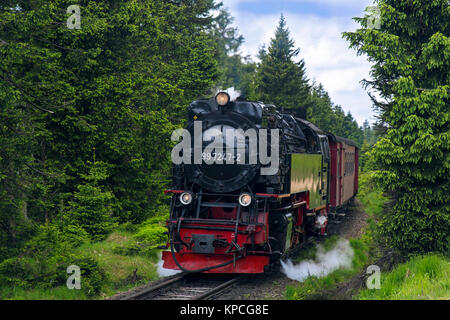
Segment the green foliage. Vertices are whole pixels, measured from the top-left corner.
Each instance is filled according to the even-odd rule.
[[[2,151],[0,158],[0,220],[1,236],[11,245],[18,245],[16,225],[30,221],[40,223],[54,219],[67,204],[66,200],[72,194],[78,206],[84,207],[89,193],[105,196],[97,205],[113,196],[111,210],[120,222],[130,221],[138,223],[149,217],[151,209],[164,203],[163,188],[168,184],[170,173],[170,136],[175,126],[183,122],[186,104],[212,88],[218,74],[213,41],[208,33],[212,26],[211,10],[216,7],[212,0],[203,0],[182,4],[164,1],[78,1],[81,11],[81,29],[67,29],[66,22],[70,15],[65,12],[74,1],[58,0],[45,1],[39,0],[31,3],[16,1],[0,4],[0,55],[2,63],[0,70],[0,143]],[[93,188],[80,173],[87,173],[91,162],[101,161],[107,165],[109,176]]]
[[[384,211],[384,204],[389,200],[383,194],[382,190],[377,186],[375,181],[373,172],[368,171],[360,174],[359,179],[359,183],[358,198],[364,206],[364,211],[369,214],[373,218],[377,218],[381,217]]]
[[[214,42],[216,49],[216,58],[218,62],[219,76],[215,86],[221,89],[225,89],[233,87],[241,92],[242,97],[251,95],[254,75],[256,64],[252,62],[250,56],[244,57],[238,52],[244,40],[243,36],[238,34],[238,29],[232,26],[233,18],[227,9],[221,8],[213,23],[212,29],[210,34]]]
[[[73,245],[65,241],[65,236],[55,225],[41,226],[36,235],[26,244],[24,253],[20,256],[7,259],[0,263],[0,286],[7,286],[27,289],[32,288],[50,288],[65,285],[68,277],[67,271],[67,267],[71,265],[75,265],[79,266],[81,271],[82,287],[83,292],[87,295],[93,295],[99,292],[106,278],[104,271],[100,268],[97,261],[85,256],[76,254]]]
[[[135,236],[138,240],[143,242],[152,248],[156,248],[158,246],[165,244],[167,240],[167,236],[163,234],[168,231],[166,227],[165,228],[166,221],[169,217],[167,213],[163,215],[155,216],[145,221],[137,231]]]
[[[211,11],[219,7],[211,0],[187,1],[87,1],[55,0],[15,1],[0,2],[0,187],[0,276],[2,284],[31,288],[39,286],[60,286],[66,277],[65,266],[77,262],[83,265],[86,283],[84,287],[90,295],[97,292],[103,275],[96,264],[97,257],[89,258],[73,253],[77,246],[90,245],[90,240],[98,241],[106,238],[118,223],[138,224],[151,216],[168,201],[162,192],[170,180],[170,137],[173,129],[183,124],[187,103],[207,93],[219,77],[215,43],[211,35],[214,19]],[[69,29],[66,23],[69,16],[66,9],[73,4],[79,5],[81,10],[81,29]]]
[[[268,50],[262,49],[259,57],[261,61],[256,70],[255,87],[255,99],[268,103],[272,103],[280,107],[294,111],[302,118],[306,118],[306,110],[310,101],[309,86],[306,76],[305,64],[303,60],[295,63],[294,59],[299,54],[300,50],[294,48],[294,41],[290,38],[290,34],[286,24],[285,18],[281,16],[274,38],[272,38]]]
[[[106,240],[94,242],[85,242],[80,246],[71,250],[74,259],[69,262],[81,267],[81,290],[68,290],[65,281],[69,275],[64,268],[60,268],[64,279],[60,280],[60,285],[54,284],[50,286],[45,283],[36,283],[34,273],[30,274],[29,284],[20,286],[4,281],[0,282],[0,299],[42,299],[46,300],[79,299],[100,299],[114,294],[118,291],[125,291],[137,285],[144,284],[149,281],[157,279],[156,265],[158,258],[156,252],[143,252],[142,247],[133,237],[132,233],[120,231],[111,233]],[[33,256],[26,265],[23,260],[16,261],[16,265],[22,261],[27,272],[36,267],[36,260]],[[14,264],[11,268],[11,273],[18,270]],[[20,278],[14,276],[13,281],[20,283]],[[120,251],[124,248],[129,248],[130,251]],[[64,234],[57,236],[62,238]],[[138,251],[131,250],[136,248]]]
[[[362,203],[364,210],[369,216],[368,221],[367,219],[368,225],[364,233],[361,237],[361,239],[368,249],[369,256],[374,260],[381,258],[383,245],[385,244],[385,236],[380,231],[379,225],[385,211],[385,206],[389,199],[383,195],[382,190],[377,185],[374,179],[372,171],[360,172],[359,181],[358,200]]]
[[[61,231],[61,237],[62,241],[69,243],[74,247],[77,247],[81,245],[90,241],[91,239],[91,235],[82,227],[78,225],[74,224],[67,224],[69,225],[60,226],[59,228]]]
[[[368,245],[364,240],[360,239],[350,239],[350,245],[352,248],[354,252],[354,256],[352,262],[353,267],[355,270],[359,270],[364,266],[367,264],[368,258],[368,249],[369,249]]]
[[[375,290],[363,289],[355,299],[362,300],[376,300],[380,299],[384,300],[427,299],[448,299],[450,296],[450,263],[445,257],[438,255],[413,256],[408,262],[399,265],[391,272],[381,274],[381,289]]]
[[[378,134],[378,133],[374,127],[370,125],[368,120],[366,120],[363,124],[364,139],[364,143],[370,146],[372,146],[377,142]]]
[[[53,288],[39,288],[25,289],[18,287],[8,287],[0,287],[0,299],[5,300],[11,299],[12,300],[85,300],[89,298],[83,290],[69,290],[66,286],[62,286]]]
[[[338,136],[350,139],[356,142],[360,147],[363,143],[364,139],[364,134],[362,130],[354,119],[350,112],[346,114],[339,105],[334,105],[330,98],[328,93],[323,88],[322,84],[316,84],[314,83],[311,89],[311,102],[307,109],[306,119],[325,131],[330,132]]]
[[[75,250],[77,254],[89,257],[96,260],[107,276],[101,291],[101,296],[112,295],[120,291],[124,291],[137,285],[145,284],[149,281],[157,279],[156,265],[158,257],[156,252],[144,246],[134,238],[133,233],[121,231],[115,231],[105,240],[93,243],[86,243]]]
[[[78,191],[74,193],[74,199],[69,202],[69,207],[62,217],[66,233],[78,227],[86,231],[92,239],[97,241],[105,239],[108,234],[114,229],[116,225],[112,218],[111,202],[114,197],[111,192],[103,192],[98,185],[99,182],[108,178],[107,167],[103,162],[95,162],[91,167],[88,175],[82,175],[86,183],[77,186]]]
[[[357,49],[359,54],[367,54],[373,63],[372,72],[374,80],[365,83],[379,92],[384,102],[373,100],[380,113],[380,124],[386,125],[386,133],[375,145],[372,151],[368,154],[370,166],[374,171],[373,176],[384,192],[388,193],[394,202],[382,220],[381,229],[388,246],[393,246],[404,252],[413,252],[448,251],[450,240],[450,194],[449,183],[450,115],[449,110],[450,68],[449,11],[448,1],[440,0],[422,2],[379,0],[378,4],[381,12],[381,30],[367,28],[367,18],[355,18],[363,27],[353,33],[344,33],[353,48]]]
[[[287,286],[285,296],[287,300],[301,300],[322,299],[324,298],[321,292],[327,290],[334,288],[335,284],[340,283],[351,277],[355,273],[351,270],[345,269],[339,269],[332,272],[326,276],[321,278],[315,277],[310,277],[304,281],[301,285],[295,286]]]

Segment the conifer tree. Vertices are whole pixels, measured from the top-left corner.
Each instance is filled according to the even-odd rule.
[[[218,62],[218,66],[219,74],[216,85],[214,89],[226,89],[232,87],[241,92],[242,97],[248,97],[251,93],[251,87],[256,65],[249,56],[243,56],[239,51],[241,46],[244,42],[244,37],[240,34],[238,29],[232,25],[234,19],[227,9],[222,8],[214,19],[210,33],[213,39],[216,49],[216,58]]]
[[[373,99],[379,111],[380,121],[386,128],[386,133],[376,144],[370,155],[375,179],[383,189],[393,200],[392,207],[388,210],[381,223],[381,234],[388,244],[406,252],[448,251],[450,242],[450,163],[449,159],[450,139],[450,113],[449,109],[450,69],[450,15],[449,2],[445,0],[415,1],[402,0],[377,0],[380,13],[380,29],[372,27],[373,17],[355,18],[363,27],[355,32],[344,33],[345,37],[360,54],[367,54],[373,64],[372,69],[373,80],[366,80],[366,84],[378,92],[382,98],[381,102]]]
[[[305,63],[303,59],[297,62],[295,60],[301,51],[295,48],[293,39],[290,36],[284,16],[282,15],[279,20],[279,24],[267,50],[263,49],[260,53],[259,57],[261,61],[257,69],[256,80],[256,98],[267,103],[272,103],[282,108],[291,110],[301,117],[306,119],[306,111],[307,107],[310,102],[310,88],[306,74]]]
[[[79,28],[69,28],[67,24],[73,14],[68,9],[75,2],[67,0],[41,0],[25,1],[13,0],[0,2],[0,233],[1,246],[4,242],[17,243],[19,225],[28,220],[39,223],[54,219],[67,204],[68,195],[80,194],[79,186],[86,185],[80,175],[89,172],[87,163],[95,158],[111,166],[109,177],[90,190],[99,194],[110,191],[114,196],[111,207],[114,214],[122,222],[128,221],[139,222],[150,216],[166,200],[162,191],[170,179],[170,137],[175,125],[182,125],[188,103],[209,91],[217,78],[217,62],[214,56],[214,43],[206,31],[212,27],[214,0],[180,1],[147,0],[101,1],[77,1],[81,22]]]

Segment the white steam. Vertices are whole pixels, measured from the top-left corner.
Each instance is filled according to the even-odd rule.
[[[322,277],[327,275],[333,271],[340,268],[351,268],[354,253],[348,240],[341,239],[336,244],[334,248],[327,252],[325,251],[323,247],[319,245],[317,249],[316,259],[303,261],[296,265],[294,265],[290,259],[286,262],[281,261],[282,271],[291,279],[302,282],[307,278],[311,276]]]
[[[160,252],[158,252],[159,262],[158,260],[157,268],[157,272],[160,277],[166,277],[171,276],[177,274],[181,272],[180,270],[175,270],[163,268],[164,261],[162,259],[162,253]]]
[[[241,91],[237,90],[236,91],[234,87],[232,87],[225,90],[218,90],[216,94],[220,92],[226,92],[228,93],[230,97],[230,101],[232,102],[234,101],[241,96]]]

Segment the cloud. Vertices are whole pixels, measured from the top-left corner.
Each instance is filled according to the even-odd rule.
[[[321,16],[311,13],[283,12],[287,20],[287,24],[295,43],[301,50],[299,57],[305,61],[308,77],[322,83],[324,87],[329,93],[333,102],[342,106],[345,111],[350,111],[361,126],[363,121],[373,119],[372,104],[360,81],[365,78],[369,78],[370,64],[364,56],[358,56],[354,50],[349,48],[348,42],[342,38],[342,32],[356,30],[359,26],[352,20],[352,16]],[[260,47],[269,43],[274,34],[281,12],[275,10],[269,13],[242,11],[239,5],[243,3],[258,5],[256,0],[224,0],[224,5],[229,8],[235,19],[235,24],[246,39],[241,50],[243,54],[249,54],[256,58]],[[361,8],[359,16],[363,16],[364,7],[371,4],[371,0],[360,1],[350,0],[316,0],[313,1],[324,5],[334,5],[351,6]],[[285,0],[280,2],[299,3],[309,3],[314,2],[309,0]]]

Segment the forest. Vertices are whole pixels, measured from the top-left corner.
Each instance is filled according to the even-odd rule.
[[[161,241],[164,230],[162,224],[168,212],[168,197],[164,193],[171,181],[171,133],[185,124],[187,107],[191,101],[203,97],[212,97],[220,89],[235,88],[246,98],[273,104],[315,124],[323,130],[355,141],[361,149],[361,167],[390,200],[377,228],[377,233],[384,243],[403,253],[449,252],[449,176],[450,116],[449,107],[450,71],[449,8],[447,0],[419,1],[378,0],[382,15],[382,27],[378,31],[367,27],[367,18],[356,18],[361,27],[355,32],[343,32],[351,50],[367,55],[372,65],[372,80],[365,80],[364,85],[377,91],[381,98],[372,98],[378,122],[358,124],[346,107],[334,103],[323,86],[307,77],[308,68],[290,34],[288,20],[282,15],[270,41],[262,47],[257,58],[242,55],[240,48],[245,40],[233,23],[233,18],[223,4],[215,0],[97,0],[9,0],[0,2],[0,288],[36,289],[65,286],[69,264],[82,267],[84,293],[88,296],[98,295],[109,276],[96,257],[85,253],[81,248],[102,243],[116,230],[124,230],[140,241],[138,245],[117,247],[116,251],[136,251],[153,256],[153,250]],[[81,8],[81,28],[72,28],[67,24],[73,14],[66,9],[75,4]]]

